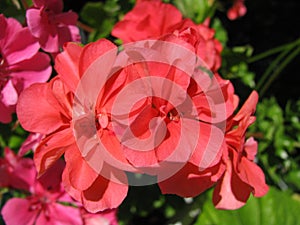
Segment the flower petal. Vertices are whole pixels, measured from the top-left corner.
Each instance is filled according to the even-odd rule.
[[[35,164],[38,172],[40,174],[44,173],[47,169],[53,165],[64,153],[67,149],[67,148],[74,147],[71,145],[75,142],[72,131],[69,127],[66,127],[66,128],[59,131],[48,136],[42,140],[35,152],[34,157]]]
[[[174,194],[178,195],[182,197],[194,197],[198,195],[214,185],[216,180],[221,176],[224,169],[222,166],[218,165],[206,169],[200,172],[198,167],[188,162],[181,170],[174,175],[168,179],[164,180],[159,183],[159,187],[163,194]],[[219,177],[212,177],[216,175]]]
[[[94,213],[100,211],[108,209],[117,208],[123,201],[127,194],[128,188],[128,184],[117,183],[111,180],[109,180],[99,175],[98,177],[89,189],[83,191],[82,195],[82,199],[84,207],[90,212]],[[112,180],[119,179],[115,177],[121,177],[121,180],[124,180],[126,176],[123,171],[117,171],[115,174],[111,172]]]
[[[19,98],[19,101],[17,105],[17,112],[19,120],[23,128],[27,130],[32,132],[46,134],[51,133],[59,128],[65,124],[62,117],[62,112],[64,112],[56,98],[53,94],[51,88],[51,82],[46,84],[34,84],[22,92]]]
[[[30,210],[31,204],[31,202],[26,199],[17,198],[13,198],[8,200],[4,206],[1,211],[4,220],[7,225],[14,225],[19,224],[26,225],[30,225],[34,224],[36,217],[37,216],[39,212],[35,210]]]
[[[218,183],[214,190],[213,197],[213,202],[216,208],[221,209],[237,209],[243,206],[246,202],[249,197],[251,192],[251,188],[239,178],[232,167],[233,167],[232,163],[229,159],[226,163],[226,170],[222,178],[221,179]]]
[[[88,189],[96,179],[99,175],[90,166],[81,155],[79,149],[78,149],[76,144],[73,144],[65,153],[66,166],[67,168],[66,169],[68,172],[70,183],[74,188],[80,191],[82,191]]]

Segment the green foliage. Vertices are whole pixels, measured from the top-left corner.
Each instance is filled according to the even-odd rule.
[[[223,26],[221,21],[219,20],[221,19],[215,18],[212,21],[211,26],[215,31],[215,38],[221,42],[222,46],[226,46],[226,44],[228,40],[228,35],[226,30]]]
[[[224,78],[232,80],[233,79],[238,79],[242,81],[242,83],[251,88],[255,88],[255,74],[249,70],[248,63],[247,65],[247,60],[252,54],[253,49],[249,46],[236,46],[238,47],[229,48],[225,48],[222,53],[222,66],[221,71],[220,71]]]
[[[290,225],[300,225],[299,215],[300,205],[300,201],[295,199],[287,193],[279,191],[274,188],[271,188],[266,196],[259,198],[255,198],[251,197],[245,206],[237,210],[231,211],[219,210],[215,209],[211,201],[208,201],[204,204],[202,212],[199,217],[195,225],[267,225],[283,225],[281,224]]]
[[[200,23],[204,21],[207,17],[212,17],[215,11],[215,6],[213,5],[213,1],[203,0],[174,0],[173,2],[176,7],[180,10],[185,17],[190,18],[196,22],[196,23]]]
[[[101,2],[87,2],[82,9],[80,13],[80,16],[83,22],[92,27],[95,30],[89,35],[88,42],[90,42],[95,41],[101,38],[108,37],[114,25],[117,21],[117,17],[119,14],[120,7],[118,3],[118,0],[107,0],[109,1]]]
[[[25,11],[24,9],[18,0],[1,0],[0,8],[0,12],[4,14],[7,17],[13,17],[19,21],[19,22],[24,23],[25,19]]]
[[[271,182],[275,184],[282,189],[290,188],[290,189],[298,191],[300,190],[300,158],[299,154],[300,146],[300,127],[299,123],[300,117],[300,100],[293,102],[289,101],[284,111],[279,105],[274,97],[273,97],[268,99],[266,98],[260,103],[258,104],[256,113],[257,119],[256,123],[252,126],[250,130],[259,140],[259,158],[265,169],[265,171],[268,175]]]
[[[9,124],[1,124],[0,122],[0,131],[1,129],[0,138],[0,149],[5,149],[3,148],[8,147],[14,150],[18,150],[21,145],[24,141],[26,139],[27,133],[24,129],[16,123],[13,123],[13,122]]]

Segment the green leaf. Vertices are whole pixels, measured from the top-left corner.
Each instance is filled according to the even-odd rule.
[[[174,0],[174,4],[181,12],[184,16],[184,17],[191,18],[194,22],[199,23],[203,22],[207,17],[211,17],[214,13],[215,9],[214,5],[207,0]]]
[[[117,0],[107,0],[109,1],[101,2],[87,2],[82,9],[80,13],[80,19],[85,23],[93,28],[94,28],[94,31],[89,35],[88,39],[89,42],[98,40],[100,38],[108,37],[114,25],[117,21],[117,19],[120,13],[120,5],[119,5]]]
[[[220,41],[223,46],[226,46],[227,40],[228,42],[228,37],[226,29],[223,27],[222,23],[219,18],[214,18],[212,22],[211,27],[215,30],[216,34],[215,32],[215,38]]]
[[[300,205],[300,201],[295,199],[286,192],[281,192],[274,188],[270,188],[270,190],[267,195],[262,198],[257,198],[251,197],[248,201],[245,206],[240,209],[232,211],[219,210],[215,209],[211,201],[207,201],[204,205],[203,210],[195,224],[196,225],[267,225],[300,225],[299,215]]]

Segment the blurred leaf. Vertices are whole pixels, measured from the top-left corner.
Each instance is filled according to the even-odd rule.
[[[7,17],[12,17],[16,19],[21,23],[23,24],[25,20],[25,11],[18,2],[14,2],[10,0],[1,0],[0,9],[0,13],[4,14]]]
[[[80,17],[83,22],[94,28],[94,30],[90,35],[88,39],[89,42],[97,40],[101,38],[109,36],[110,33],[114,25],[117,21],[118,16],[120,12],[120,7],[118,3],[118,0],[107,0],[109,1],[101,2],[87,2],[82,9],[80,13]]]
[[[245,206],[237,210],[231,211],[219,210],[215,209],[211,201],[208,201],[204,204],[203,211],[200,215],[195,225],[267,225],[300,225],[299,215],[300,205],[300,201],[296,200],[287,193],[279,191],[274,188],[270,188],[270,190],[267,195],[262,198],[257,198],[251,197],[248,201]]]
[[[256,123],[250,127],[250,132],[257,135],[259,146],[258,144],[259,150],[258,158],[265,169],[266,174],[270,182],[276,185],[282,189],[286,189],[288,188],[294,191],[299,191],[300,189],[299,177],[300,165],[300,157],[299,153],[300,147],[299,143],[300,131],[299,123],[298,123],[300,115],[300,100],[296,102],[289,102],[286,106],[285,111],[281,108],[274,97],[268,99],[266,98],[258,104],[256,114]]]
[[[184,16],[184,17],[191,18],[194,22],[198,23],[202,23],[207,17],[212,17],[216,8],[213,5],[213,1],[203,0],[174,0],[173,2],[175,6],[179,9]]]
[[[214,29],[216,33],[215,34],[215,38],[220,41],[223,46],[226,46],[227,40],[228,42],[228,37],[226,29],[224,28],[220,19],[216,18],[214,18],[212,22],[211,27]]]
[[[239,46],[229,49],[230,48],[225,48],[222,53],[222,64],[221,73],[225,79],[238,79],[242,81],[245,85],[251,88],[255,88],[255,75],[253,72],[249,71],[248,65],[246,62],[248,57],[251,56],[253,50],[251,46]]]

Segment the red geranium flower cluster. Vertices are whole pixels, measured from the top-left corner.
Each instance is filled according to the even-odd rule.
[[[67,192],[90,212],[95,212],[118,207],[126,196],[129,184],[138,185],[153,183],[152,180],[142,181],[132,180],[128,174],[146,174],[154,177],[163,193],[172,193],[186,197],[194,197],[216,184],[213,200],[217,208],[236,209],[244,205],[250,194],[260,197],[268,191],[263,172],[254,162],[257,144],[253,138],[246,139],[246,130],[255,120],[254,114],[258,96],[254,91],[238,113],[234,113],[238,105],[238,98],[230,81],[222,79],[217,72],[221,64],[222,45],[214,38],[214,31],[209,27],[208,22],[198,25],[187,19],[183,19],[181,14],[175,7],[157,0],[152,1],[140,1],[113,29],[112,34],[126,43],[121,50],[108,40],[102,39],[83,47],[75,43],[64,44],[64,51],[56,57],[55,66],[58,75],[48,83],[35,84],[26,89],[20,97],[17,107],[17,112],[20,123],[26,130],[44,135],[34,154],[34,160],[39,174],[46,173],[63,155],[66,163],[62,177],[62,182]]]

